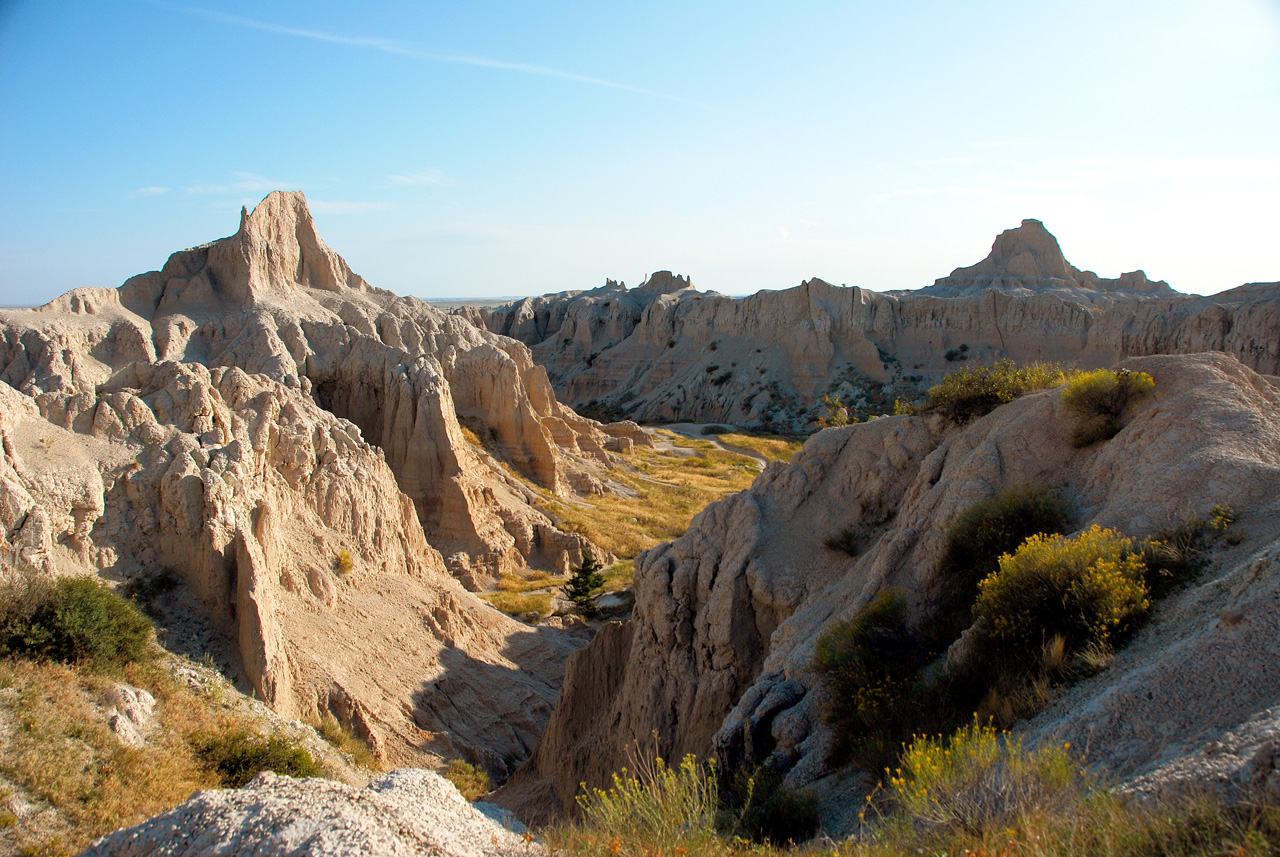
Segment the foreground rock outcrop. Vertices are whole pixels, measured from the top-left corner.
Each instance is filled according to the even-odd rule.
[[[1157,391],[1132,408],[1123,431],[1112,440],[1081,450],[1068,443],[1069,420],[1058,391],[1043,391],[1016,401],[959,430],[933,417],[892,417],[815,434],[790,464],[772,463],[749,490],[707,507],[683,537],[642,554],[636,561],[636,607],[630,623],[608,627],[569,660],[566,686],[532,759],[499,793],[499,801],[525,814],[570,811],[580,783],[601,785],[637,742],[673,759],[687,753],[716,757],[722,767],[760,763],[785,772],[789,786],[815,786],[825,797],[828,826],[840,829],[839,811],[857,801],[836,799],[843,776],[833,754],[836,741],[821,717],[826,688],[810,669],[817,639],[830,621],[849,617],[889,586],[904,592],[912,617],[928,611],[947,525],[961,510],[1008,487],[1032,481],[1055,488],[1073,508],[1075,526],[1105,525],[1141,537],[1224,504],[1241,511],[1240,543],[1217,555],[1202,580],[1160,604],[1146,630],[1101,674],[1072,688],[1029,727],[1033,736],[1068,740],[1120,777],[1171,780],[1195,753],[1225,753],[1206,749],[1238,732],[1239,764],[1221,775],[1228,779],[1257,754],[1280,707],[1280,563],[1280,386],[1223,354],[1139,358],[1123,364],[1152,374]],[[857,536],[857,558],[822,547],[823,540],[847,528]],[[1255,763],[1264,780],[1272,769]]]
[[[1181,294],[1137,270],[1112,280],[1070,266],[1055,239],[1039,221],[1027,220],[1000,235],[986,259],[916,291],[882,293],[836,286],[815,278],[794,288],[737,298],[695,291],[688,280],[661,271],[636,290],[611,281],[600,289],[525,299],[477,316],[495,331],[524,341],[548,372],[560,398],[576,408],[652,421],[726,422],[784,430],[811,428],[823,412],[822,395],[834,395],[866,413],[886,413],[895,397],[913,398],[941,375],[972,360],[1060,361],[1094,369],[1134,355],[1226,351],[1257,372],[1280,373],[1280,284],[1255,284],[1205,298]]]
[[[581,418],[557,402],[545,375],[521,344],[370,286],[319,239],[302,194],[276,192],[243,216],[235,236],[174,254],[163,269],[132,278],[119,289],[78,289],[41,308],[0,312],[0,562],[12,573],[96,573],[138,584],[173,576],[185,583],[165,621],[168,641],[195,656],[224,645],[235,672],[282,716],[303,718],[329,711],[369,740],[385,762],[426,763],[433,752],[481,761],[497,776],[529,753],[556,696],[565,657],[586,640],[581,629],[529,628],[495,611],[468,592],[503,572],[533,567],[561,570],[581,559],[586,540],[560,530],[530,504],[530,481],[556,494],[599,493],[607,446],[633,442],[634,424],[613,429]]]
[[[396,857],[508,857],[543,854],[545,849],[478,811],[459,794],[452,784],[430,771],[406,769],[387,774],[361,789],[322,779],[297,780],[264,772],[242,789],[200,791],[182,805],[136,826],[102,837],[82,853],[86,857],[200,857],[229,854],[250,854],[268,857],[305,854],[311,857],[345,857],[362,854]]]

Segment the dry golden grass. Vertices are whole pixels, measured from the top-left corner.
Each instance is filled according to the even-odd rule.
[[[639,448],[624,457],[632,469],[614,468],[609,477],[633,489],[638,496],[631,498],[616,496],[593,497],[588,501],[565,501],[542,492],[542,507],[562,529],[582,534],[599,546],[624,559],[632,558],[641,551],[680,536],[686,531],[693,517],[710,503],[749,487],[758,473],[758,462],[747,456],[720,450],[710,441],[687,438],[661,430],[663,438],[682,448],[696,450],[696,455],[682,455],[678,452]]]
[[[624,589],[631,584],[634,574],[634,562],[631,558],[619,561],[603,572],[605,580],[602,588],[602,592],[615,592]]]
[[[375,755],[367,743],[356,736],[349,728],[344,726],[332,714],[326,713],[318,720],[310,723],[327,742],[350,758],[354,763],[364,768],[377,771],[381,769]]]
[[[0,746],[0,773],[34,797],[53,806],[66,832],[54,841],[47,830],[19,830],[19,854],[76,854],[95,838],[118,828],[133,825],[187,800],[195,790],[224,786],[217,770],[200,753],[200,747],[238,733],[257,734],[259,721],[236,705],[233,692],[214,685],[207,692],[190,690],[157,664],[129,664],[109,677],[82,667],[16,658],[0,658],[0,719],[11,725]],[[111,706],[116,680],[149,691],[156,699],[155,713],[159,726],[141,749],[124,746],[107,726],[105,712]],[[364,767],[374,768],[373,756],[365,744],[334,722],[318,726],[324,736]]]
[[[510,615],[518,616],[533,614],[544,617],[552,613],[551,592],[538,590],[549,590],[562,586],[569,578],[556,576],[540,571],[531,571],[525,576],[509,573],[502,574],[495,592],[480,593],[480,597],[501,611]]]
[[[732,433],[718,435],[719,440],[726,444],[750,449],[771,460],[789,461],[799,452],[803,445],[803,440],[784,436],[774,435],[760,436]]]
[[[74,854],[96,837],[117,828],[138,823],[187,799],[195,789],[218,786],[217,775],[202,767],[188,738],[199,732],[220,732],[236,726],[236,717],[213,709],[156,668],[130,666],[123,674],[127,683],[149,690],[157,699],[156,713],[167,728],[157,734],[150,745],[138,751],[121,744],[107,726],[103,717],[92,710],[90,700],[102,698],[113,682],[54,663],[7,659],[0,661],[0,686],[11,691],[4,704],[14,727],[0,762],[0,772],[55,808],[73,832],[68,840],[58,844]],[[32,842],[29,847],[39,849],[49,844]]]
[[[529,593],[505,591],[500,590],[495,592],[479,593],[479,597],[506,614],[514,616],[524,616],[532,614],[542,618],[548,616],[552,613],[551,593]]]
[[[532,571],[525,576],[509,573],[503,574],[498,582],[497,589],[502,592],[525,593],[536,590],[561,586],[568,580],[568,576],[555,576],[542,571]]]

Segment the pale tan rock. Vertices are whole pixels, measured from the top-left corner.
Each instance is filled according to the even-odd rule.
[[[242,218],[235,236],[173,255],[162,270],[133,278],[119,290],[79,289],[39,309],[0,311],[0,551],[20,559],[4,568],[142,579],[171,570],[217,645],[228,645],[244,684],[287,719],[331,712],[370,741],[384,762],[424,764],[443,756],[471,758],[499,777],[529,752],[549,714],[568,654],[585,642],[584,628],[532,629],[497,612],[462,588],[455,575],[478,588],[502,572],[533,566],[562,572],[591,546],[582,536],[563,532],[529,504],[536,491],[506,472],[503,464],[559,494],[595,486],[612,435],[560,405],[524,346],[410,300],[371,288],[319,239],[302,195],[275,193]],[[460,414],[494,441],[489,452],[471,446],[459,426]]]
[[[533,759],[497,795],[498,802],[524,813],[571,812],[578,782],[598,786],[626,762],[627,747],[638,741],[671,759],[690,752],[716,758],[724,770],[746,762],[785,770],[789,786],[808,786],[834,773],[833,737],[821,716],[825,689],[810,669],[818,636],[832,620],[848,617],[888,586],[904,592],[912,618],[927,610],[947,524],[966,507],[1013,485],[1034,481],[1059,491],[1076,512],[1076,526],[1112,526],[1138,537],[1225,504],[1243,511],[1246,538],[1168,619],[1160,610],[1134,646],[1140,657],[1085,684],[1033,730],[1038,735],[1064,736],[1122,775],[1145,771],[1266,709],[1280,709],[1279,685],[1270,676],[1276,635],[1267,631],[1279,616],[1269,562],[1250,559],[1255,550],[1276,551],[1275,523],[1280,514],[1280,388],[1224,354],[1135,358],[1124,365],[1152,374],[1157,391],[1131,408],[1124,431],[1108,442],[1078,451],[1066,439],[1070,422],[1057,390],[1031,394],[957,431],[929,417],[892,417],[815,434],[789,465],[771,464],[749,490],[707,507],[682,538],[644,553],[636,560],[636,604],[631,622],[574,655],[570,677]],[[856,559],[822,547],[822,540],[846,528],[853,529],[862,548]],[[1228,635],[1220,610],[1240,611]],[[583,727],[593,718],[608,729]]]
[[[1280,284],[1255,284],[1204,298],[1181,294],[1138,271],[1108,280],[1069,265],[1055,239],[1039,221],[1028,220],[998,236],[988,258],[920,290],[882,293],[836,286],[815,278],[791,288],[739,298],[695,291],[685,279],[655,274],[660,287],[630,289],[614,282],[601,289],[531,298],[493,310],[487,317],[490,329],[522,340],[547,370],[561,399],[574,407],[604,404],[641,421],[722,423],[787,430],[815,429],[825,394],[873,412],[891,410],[893,398],[913,399],[949,370],[1002,358],[1069,363],[1092,369],[1135,355],[1226,351],[1260,373],[1280,374]]]

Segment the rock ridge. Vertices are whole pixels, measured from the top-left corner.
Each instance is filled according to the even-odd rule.
[[[1280,729],[1280,697],[1271,678],[1279,635],[1266,632],[1278,619],[1275,521],[1280,519],[1280,387],[1224,354],[1135,358],[1122,365],[1154,376],[1157,393],[1134,408],[1123,431],[1108,443],[1077,451],[1067,440],[1069,420],[1056,389],[1026,396],[959,430],[927,417],[891,417],[816,433],[790,464],[772,463],[748,490],[707,507],[683,536],[637,557],[634,618],[573,655],[567,683],[532,759],[497,793],[497,801],[530,818],[571,812],[579,782],[596,787],[627,762],[627,748],[636,741],[671,759],[687,753],[716,758],[723,770],[757,763],[784,773],[789,787],[814,787],[821,793],[828,831],[854,822],[840,808],[858,805],[860,781],[841,771],[831,730],[821,716],[826,688],[811,668],[818,636],[831,621],[848,617],[889,586],[903,592],[912,618],[928,608],[947,525],[969,504],[994,497],[1002,488],[1032,481],[1053,488],[1077,511],[1073,526],[1110,525],[1140,538],[1223,504],[1241,511],[1240,543],[1215,556],[1213,571],[1159,607],[1148,625],[1107,671],[1059,694],[1057,703],[1025,728],[1032,740],[1069,740],[1117,776],[1167,783],[1185,776],[1206,741],[1236,741],[1221,780],[1239,775],[1254,748]],[[855,558],[822,547],[824,538],[851,529],[863,547]],[[579,727],[591,717],[610,729]]]
[[[884,413],[896,398],[913,399],[947,372],[969,363],[987,363],[1006,356],[1020,362],[1049,361],[1096,369],[1136,355],[1222,351],[1262,374],[1280,374],[1280,287],[1257,283],[1209,297],[1185,296],[1137,271],[1112,280],[1070,266],[1054,237],[1036,220],[999,235],[988,258],[918,291],[881,293],[810,279],[793,288],[734,298],[685,288],[642,300],[637,291],[571,292],[528,299],[493,310],[486,318],[490,329],[524,341],[547,372],[560,399],[577,408],[642,421],[719,422],[780,431],[812,431],[825,413],[822,396],[834,395],[863,413]]]
[[[635,442],[635,425],[603,426],[562,406],[526,347],[411,299],[374,289],[320,239],[302,193],[274,192],[242,217],[234,236],[173,254],[162,269],[133,277],[118,289],[77,289],[37,309],[0,311],[0,562],[13,574],[99,574],[123,584],[172,573],[183,582],[163,622],[167,643],[198,658],[212,650],[249,689],[284,717],[313,717],[328,711],[369,741],[384,764],[430,764],[442,757],[467,757],[500,778],[530,752],[554,701],[567,655],[586,642],[584,627],[530,629],[469,594],[503,573],[532,567],[560,571],[581,560],[589,541],[561,530],[531,504],[539,488],[563,496],[600,493],[610,447]]]

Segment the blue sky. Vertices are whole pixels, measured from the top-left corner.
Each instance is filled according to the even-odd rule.
[[[695,285],[731,293],[789,287],[810,276],[879,290],[920,287],[984,256],[997,232],[1035,216],[1057,235],[1070,262],[1109,277],[1138,267],[1184,291],[1211,293],[1249,281],[1280,281],[1280,4],[1273,0],[1031,3],[1011,2],[667,3],[203,3],[0,0],[0,304],[37,304],[75,286],[115,286],[134,273],[160,267],[170,252],[233,233],[240,210],[276,188],[305,190],[325,240],[376,286],[425,297],[515,295],[597,286],[608,276],[636,286],[647,272],[667,268],[692,276]]]

